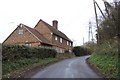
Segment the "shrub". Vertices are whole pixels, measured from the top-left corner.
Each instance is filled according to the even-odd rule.
[[[56,57],[57,53],[56,50],[52,49],[49,49],[37,47],[29,47],[25,46],[21,45],[23,46],[17,45],[3,45],[2,56],[3,62],[6,61],[14,61],[18,59],[29,58],[41,58],[42,59],[52,57]]]
[[[81,46],[77,46],[73,48],[73,52],[75,55],[76,56],[82,56],[90,54],[89,50],[88,49]]]
[[[118,51],[118,42],[117,44],[116,40],[113,40],[109,41],[105,41],[98,45],[97,44],[94,52],[90,57],[89,59],[90,63],[94,64],[96,67],[97,65],[97,67],[106,77],[111,78],[115,78],[119,77],[118,70],[118,69],[120,66],[117,64],[120,64],[118,54],[119,56]]]
[[[70,53],[69,50],[65,50],[65,53]]]

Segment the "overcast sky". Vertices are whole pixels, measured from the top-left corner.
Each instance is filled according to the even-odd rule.
[[[74,45],[82,45],[83,43],[83,36],[84,38],[84,42],[87,42],[88,40],[88,24],[90,20],[94,23],[94,13],[93,0],[0,0],[0,43],[2,43],[19,24],[22,23],[30,27],[34,28],[34,27],[40,19],[41,19],[50,24],[51,26],[53,20],[58,20],[58,29],[67,35],[70,39],[74,41]],[[104,9],[104,5],[102,0],[96,0],[98,4],[99,4],[102,9]],[[106,0],[109,1],[113,1],[111,0]],[[96,27],[92,27],[94,28],[93,31],[95,28]],[[94,32],[95,35],[95,31]]]

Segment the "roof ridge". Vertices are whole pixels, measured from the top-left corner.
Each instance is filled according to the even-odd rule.
[[[22,25],[28,29],[35,37],[43,43],[45,43],[49,44],[49,41],[39,32],[35,29],[23,24]]]
[[[49,29],[50,31],[59,36],[69,41],[71,41],[64,33],[57,29],[56,29],[51,25],[41,19],[40,19],[34,28],[42,21]]]
[[[44,23],[46,23],[44,24],[53,28],[53,26],[49,24],[45,21],[41,19],[40,19],[37,24],[41,21]],[[56,29],[56,30],[60,31],[57,29]],[[37,25],[34,27],[35,28]],[[54,27],[54,29],[55,29],[55,28]]]
[[[44,21],[45,20],[40,19],[37,24],[36,24],[34,28],[38,25],[40,21],[41,21],[49,26],[53,27],[51,25]]]

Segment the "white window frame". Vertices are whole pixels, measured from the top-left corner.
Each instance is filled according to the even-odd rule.
[[[60,49],[60,53],[63,53],[63,51],[61,47]]]
[[[55,50],[58,52],[59,52],[58,48],[56,46]]]
[[[23,30],[19,30],[18,33],[18,34],[22,35],[23,34]]]
[[[70,53],[73,51],[69,50]]]
[[[62,43],[62,38],[60,38],[60,43]]]
[[[55,36],[55,40],[58,40],[58,38],[59,37]]]
[[[71,42],[69,43],[70,45],[71,47]]]
[[[30,43],[26,43],[25,46],[31,47],[32,45]]]
[[[69,45],[69,42],[67,40],[67,45]]]

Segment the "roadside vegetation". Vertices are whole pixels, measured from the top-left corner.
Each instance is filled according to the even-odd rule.
[[[90,50],[86,47],[82,46],[75,46],[72,51],[74,51],[72,52],[76,55],[74,56],[79,56],[77,57],[87,55],[91,54]]]
[[[26,72],[31,70],[37,67],[41,67],[40,68],[52,63],[63,59],[74,57],[75,56],[71,53],[65,53],[61,54],[63,53],[59,54],[55,51],[57,50],[51,49],[41,48],[29,47],[25,46],[13,45],[3,45],[2,52],[3,55],[1,56],[3,56],[2,61],[3,62],[2,65],[2,72],[3,78],[13,78],[24,77],[24,75]]]
[[[118,50],[117,45],[118,44],[114,43],[110,45],[107,43],[102,43],[102,44],[98,46],[99,45],[94,46],[94,50],[95,49],[91,56],[90,55],[89,61],[92,66],[97,68],[102,74],[104,77],[109,78],[115,78],[119,77],[118,74],[118,67],[119,69],[118,64],[119,64],[118,59],[118,54],[117,50],[118,52],[117,48]]]
[[[106,14],[106,19],[101,18],[99,23],[99,27],[97,31],[96,40],[97,38],[97,43],[89,42],[84,45],[88,47],[91,49],[92,53],[92,54],[88,61],[89,61],[91,65],[96,67],[104,76],[106,78],[120,78],[120,68],[119,70],[120,66],[119,52],[120,46],[120,22],[119,24],[120,20],[120,5],[119,3],[116,5],[112,5],[112,10],[110,10],[110,16],[109,18]]]

